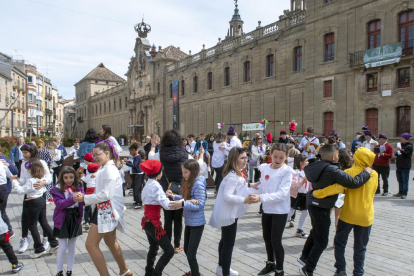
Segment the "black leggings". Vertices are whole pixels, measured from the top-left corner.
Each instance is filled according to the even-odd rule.
[[[191,275],[194,276],[200,276],[198,263],[196,257],[198,248],[200,243],[204,228],[204,224],[200,226],[185,226],[184,237],[184,251],[187,257],[188,262],[191,270]]]
[[[259,181],[260,179],[261,174],[258,168],[254,168],[254,181],[255,183]]]
[[[284,249],[282,243],[282,237],[287,219],[288,214],[270,214],[262,213],[262,221],[263,237],[269,262],[275,262],[275,256],[276,258],[276,269],[279,271],[283,271],[284,257]]]
[[[12,227],[10,223],[9,217],[7,215],[6,210],[9,194],[7,191],[7,184],[2,184],[4,185],[0,185],[0,205],[1,217],[6,224],[7,224],[9,233],[10,232],[12,232]]]
[[[220,185],[223,179],[223,175],[224,165],[223,166],[218,168],[214,168],[215,173],[216,171],[216,176],[215,181],[216,191],[218,192]]]
[[[230,269],[233,249],[235,244],[237,229],[237,222],[238,218],[234,223],[228,226],[222,227],[221,228],[221,239],[219,243],[219,249],[218,247],[219,257],[219,264],[222,268],[222,275],[230,275]]]
[[[177,210],[164,210],[164,228],[166,232],[167,237],[172,241],[172,229],[174,223],[174,247],[177,248],[180,246],[180,242],[182,231],[183,225],[182,227],[183,209],[179,209]]]

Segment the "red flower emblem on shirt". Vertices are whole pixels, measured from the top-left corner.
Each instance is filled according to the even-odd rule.
[[[268,176],[270,175],[266,175],[265,178],[266,181],[268,181],[270,177]]]

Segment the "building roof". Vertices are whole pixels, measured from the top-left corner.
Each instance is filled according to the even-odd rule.
[[[83,78],[78,82],[75,85],[80,82],[84,80],[97,80],[116,81],[125,82],[125,79],[124,79],[105,67],[103,63],[100,63],[99,65]]]
[[[188,55],[182,51],[178,48],[174,47],[176,46],[171,45],[164,49],[163,50],[166,55],[167,58],[170,58],[178,60],[186,58]]]

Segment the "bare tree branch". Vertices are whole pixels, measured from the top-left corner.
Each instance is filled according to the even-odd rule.
[[[2,116],[4,117],[0,119],[0,125],[2,124],[9,112],[10,112],[11,108],[17,100],[19,98],[15,97],[14,101],[7,107],[6,105],[7,110],[4,116]]]

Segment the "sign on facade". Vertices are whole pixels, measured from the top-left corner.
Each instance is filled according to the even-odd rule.
[[[253,123],[251,124],[243,124],[242,127],[242,131],[247,131],[262,130],[264,131],[265,129],[265,125],[263,124],[257,123]]]
[[[399,62],[401,58],[402,54],[402,42],[367,50],[364,51],[364,63],[367,68],[382,66]]]
[[[178,81],[176,81],[172,83],[173,109],[173,129],[177,129],[176,130],[179,128],[179,115],[178,96]]]

